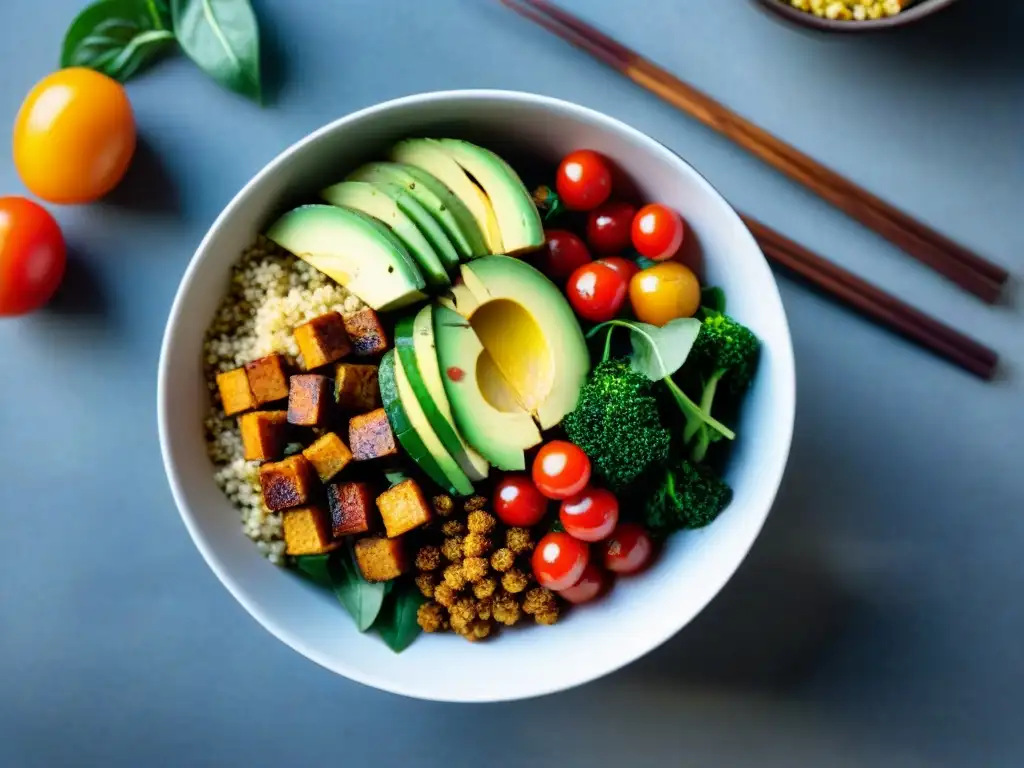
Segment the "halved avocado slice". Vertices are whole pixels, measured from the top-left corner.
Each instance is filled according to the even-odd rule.
[[[346,181],[328,187],[321,192],[321,196],[328,202],[334,205],[352,209],[373,217],[391,229],[415,260],[429,286],[439,289],[448,286],[451,282],[445,267],[438,254],[414,222],[399,206],[395,200],[384,190],[366,182]],[[396,194],[404,194],[400,188],[394,187]]]
[[[445,448],[472,481],[480,481],[488,477],[489,467],[488,462],[466,443],[456,428],[450,405],[443,386],[434,337],[433,318],[433,308],[428,303],[416,315],[403,317],[397,322],[394,333],[395,345],[402,367],[417,398],[431,426]]]
[[[425,281],[414,261],[403,246],[388,229],[372,218],[351,210],[329,205],[305,205],[283,214],[265,233],[268,238],[347,288],[365,303],[377,310],[390,310],[411,304],[424,298]]]
[[[451,139],[441,139],[438,143],[482,188],[490,201],[499,225],[503,246],[503,253],[511,254],[534,250],[544,244],[545,237],[541,218],[529,192],[514,169],[494,152],[466,141]]]
[[[541,435],[530,414],[518,405],[515,394],[511,391],[467,319],[441,305],[434,309],[434,328],[438,359],[443,383],[457,428],[467,442],[495,467],[504,470],[521,470],[525,468],[525,450],[541,442]]]
[[[492,253],[504,253],[501,231],[491,202],[483,190],[472,181],[463,169],[436,141],[428,139],[408,139],[398,143],[392,148],[391,159],[397,162],[409,164],[429,173],[443,183],[463,202],[473,215],[484,236],[488,249]]]

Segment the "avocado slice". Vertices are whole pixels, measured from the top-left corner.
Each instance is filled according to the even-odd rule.
[[[462,301],[461,307],[470,307],[470,317],[473,329],[525,409],[534,415],[542,431],[555,427],[576,405],[580,391],[590,368],[590,356],[582,330],[571,307],[559,288],[538,270],[520,259],[504,256],[488,256],[461,266],[462,280],[480,306],[473,308],[471,302]]]
[[[392,148],[391,159],[396,162],[409,164],[433,176],[449,188],[471,212],[484,236],[489,253],[504,253],[501,230],[493,207],[485,192],[470,179],[463,169],[436,141],[428,139],[408,139],[398,143]]]
[[[442,183],[428,173],[406,163],[368,163],[349,175],[349,179],[378,184],[396,184],[403,188],[411,200],[401,198],[396,200],[414,220],[438,251],[443,259],[448,250],[443,244],[448,243],[456,253],[453,262],[453,267],[460,259],[467,260],[490,253],[481,230],[469,209]]]
[[[443,383],[457,428],[467,442],[491,464],[500,470],[521,470],[525,468],[525,450],[541,442],[542,437],[530,414],[521,408],[466,318],[443,306],[434,308],[434,329],[438,360]]]
[[[345,181],[328,187],[321,192],[321,196],[328,202],[334,205],[352,209],[373,217],[389,228],[403,244],[419,266],[428,286],[435,288],[443,288],[451,284],[445,267],[436,251],[414,222],[399,206],[393,197],[384,190],[366,182]],[[404,194],[400,188],[393,187],[395,195]]]
[[[443,385],[434,338],[433,309],[428,303],[416,315],[403,317],[397,322],[394,334],[396,350],[407,378],[430,424],[445,449],[455,460],[471,481],[480,481],[488,477],[489,467],[488,462],[466,443],[456,428],[450,405]]]
[[[481,303],[470,290],[460,276],[444,294],[437,297],[438,303],[456,312],[465,317],[469,318]]]
[[[406,306],[424,298],[425,280],[408,252],[389,230],[374,219],[354,211],[329,205],[305,205],[287,212],[271,225],[265,234],[268,238],[342,285],[375,310],[389,310]]]
[[[482,188],[490,201],[499,225],[503,246],[503,253],[510,254],[532,251],[544,244],[545,237],[541,218],[529,192],[514,169],[499,156],[490,150],[465,141],[453,139],[441,139],[438,143]]]

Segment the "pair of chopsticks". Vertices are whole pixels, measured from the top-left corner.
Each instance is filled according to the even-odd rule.
[[[970,293],[991,304],[998,299],[1008,279],[1008,272],[914,219],[733,112],[720,103],[571,14],[544,0],[501,0],[505,5],[609,66],[692,117],[737,143],[781,172],[800,183]],[[743,217],[768,258],[860,312],[981,378],[992,379],[999,358],[994,351],[928,316],[749,217]]]

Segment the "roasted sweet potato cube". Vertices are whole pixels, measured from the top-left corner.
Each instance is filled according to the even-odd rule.
[[[349,445],[354,457],[358,461],[394,456],[398,454],[398,449],[386,413],[382,407],[373,411],[352,417],[349,422]]]
[[[352,343],[345,328],[344,321],[340,313],[330,312],[319,316],[295,328],[293,333],[307,370],[313,369],[340,360],[352,351]]]
[[[303,426],[322,426],[327,423],[332,403],[332,381],[325,376],[313,374],[291,376],[288,405],[288,421],[293,424]]]
[[[332,484],[327,487],[328,504],[331,516],[332,534],[337,538],[348,535],[367,532],[372,528],[377,516],[372,485],[364,482],[346,482]]]
[[[277,462],[264,464],[260,467],[260,481],[265,505],[270,509],[276,511],[300,506],[308,503],[316,482],[315,471],[306,458],[299,453]]]
[[[320,437],[311,445],[301,452],[316,470],[322,482],[326,482],[343,469],[352,459],[352,453],[339,436],[333,432],[327,432]]]
[[[335,400],[340,409],[350,412],[360,413],[381,407],[381,402],[378,378],[378,370],[377,365],[344,363],[336,365],[335,374]]]
[[[387,350],[389,345],[385,329],[382,324],[378,315],[372,308],[366,308],[344,318],[344,326],[352,342],[354,354],[360,357],[372,357],[379,356]]]
[[[431,517],[431,507],[416,481],[412,479],[407,479],[393,486],[377,497],[376,504],[383,520],[388,538],[397,537],[429,521]]]
[[[287,433],[287,413],[283,411],[257,411],[243,414],[239,419],[240,428],[244,451],[244,458],[249,461],[266,461],[278,458],[283,450]]]
[[[256,401],[250,387],[246,373],[242,367],[223,373],[217,373],[216,380],[225,414],[230,416],[256,407]]]
[[[282,524],[286,554],[295,556],[321,554],[337,548],[341,543],[332,540],[326,512],[319,506],[311,505],[288,510],[282,515]]]
[[[284,358],[280,355],[275,353],[258,359],[247,364],[245,368],[250,387],[258,405],[262,405],[284,399],[289,395],[289,387]]]
[[[374,582],[387,581],[397,578],[408,570],[408,561],[403,543],[400,539],[391,539],[380,537],[362,538],[354,544],[355,555],[358,566],[364,578],[368,581]]]

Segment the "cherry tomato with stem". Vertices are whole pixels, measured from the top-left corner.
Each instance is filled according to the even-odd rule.
[[[601,254],[612,254],[621,252],[630,245],[632,223],[637,210],[632,204],[622,201],[613,201],[601,205],[589,214],[587,225],[587,241],[594,252]]]
[[[640,209],[633,220],[631,235],[634,248],[642,255],[656,261],[667,260],[677,253],[684,239],[684,224],[678,213],[664,205],[658,204],[650,204]]]
[[[675,261],[657,264],[634,274],[630,280],[629,289],[630,302],[634,313],[640,321],[661,327],[674,319],[693,316],[699,310],[701,299],[701,288],[695,273],[687,266]]]
[[[571,587],[579,581],[589,560],[589,550],[586,544],[563,532],[552,532],[547,534],[538,542],[532,557],[532,566],[535,577],[541,586],[557,591]]]
[[[592,262],[576,269],[567,282],[566,291],[570,304],[580,317],[595,322],[602,322],[613,318],[622,306],[626,298],[629,282],[626,275],[612,266],[598,262]]]
[[[506,474],[495,488],[493,505],[495,513],[502,522],[510,526],[529,527],[537,524],[545,515],[548,501],[525,474]]]
[[[565,531],[575,538],[588,542],[595,542],[603,540],[610,536],[615,529],[619,518],[619,504],[617,498],[611,491],[601,488],[587,487],[577,495],[564,500],[561,505],[559,517]]]
[[[583,240],[571,232],[564,230],[548,230],[546,234],[545,246],[539,255],[537,267],[555,283],[563,284],[577,268],[591,262],[592,258]]]
[[[553,440],[544,445],[537,453],[532,466],[532,476],[534,484],[541,494],[550,499],[564,499],[575,495],[584,489],[589,481],[591,473],[591,463],[584,451],[574,444],[567,441]]]
[[[636,273],[640,271],[640,267],[634,262],[624,257],[615,256],[605,257],[598,260],[600,263],[605,264],[615,269],[625,275],[627,280],[630,280]]]
[[[603,592],[609,580],[607,574],[601,570],[592,562],[588,562],[578,582],[570,587],[559,591],[559,595],[573,604],[582,604],[595,598]]]
[[[609,539],[602,545],[602,557],[605,568],[613,573],[624,574],[633,574],[644,568],[651,560],[653,553],[653,542],[642,526],[632,523],[623,523],[616,528]]]
[[[611,194],[612,181],[610,169],[605,159],[599,154],[591,150],[578,150],[566,155],[560,164],[556,177],[556,191],[567,208],[572,210],[585,211],[593,209],[605,202]]]
[[[63,279],[66,266],[66,246],[60,227],[50,213],[36,203],[23,197],[0,197],[0,316],[16,316],[26,314],[40,308],[50,300]]]

